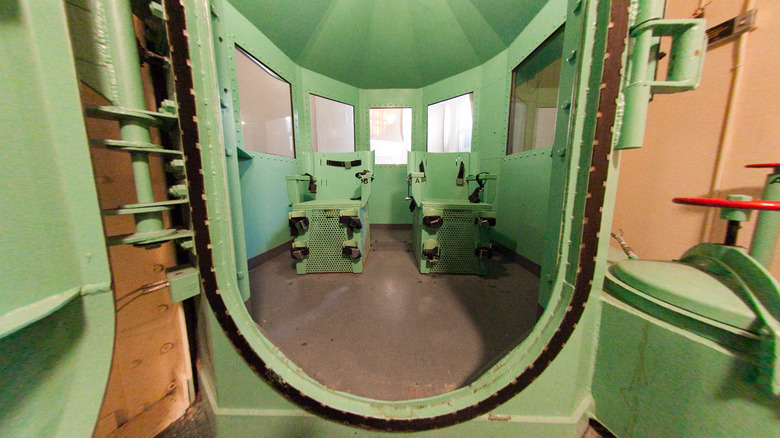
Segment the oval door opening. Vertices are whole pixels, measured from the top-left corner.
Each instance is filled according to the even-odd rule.
[[[369,264],[361,274],[295,274],[288,253],[266,260],[249,274],[251,298],[245,305],[229,273],[225,248],[213,244],[225,225],[206,220],[218,208],[203,201],[220,188],[192,163],[188,173],[202,179],[205,196],[192,196],[193,218],[201,238],[197,245],[202,278],[208,301],[227,337],[254,371],[285,396],[310,411],[336,421],[373,429],[403,431],[422,430],[458,423],[486,413],[519,393],[541,374],[565,345],[583,313],[594,278],[596,249],[608,162],[596,159],[589,172],[554,150],[566,150],[586,141],[574,141],[572,126],[594,123],[596,113],[613,115],[619,79],[620,61],[626,29],[626,18],[615,12],[612,21],[619,24],[606,31],[606,24],[599,24],[596,40],[611,45],[612,52],[603,66],[609,86],[598,92],[585,91],[591,74],[600,75],[602,66],[570,61],[562,63],[560,103],[569,95],[581,98],[582,111],[574,111],[565,123],[555,123],[557,145],[508,157],[502,163],[534,158],[535,153],[553,156],[550,174],[554,180],[549,197],[561,200],[558,209],[546,215],[548,224],[562,217],[560,229],[572,234],[557,234],[551,244],[563,253],[541,263],[542,286],[538,290],[539,272],[532,273],[510,260],[496,256],[486,277],[443,274],[419,274],[406,245],[415,238],[403,236],[409,231],[378,227],[371,230],[369,259],[378,269]],[[586,139],[596,136],[596,147],[580,149],[588,156],[606,156],[611,142],[611,125],[615,118],[603,117],[594,125],[577,131]],[[570,12],[560,54],[582,46],[583,13],[596,14],[595,6]],[[278,167],[295,167],[295,162],[249,152],[251,165],[238,163],[243,176],[250,176],[251,166],[266,159]],[[573,193],[590,193],[584,211],[577,211]],[[548,115],[541,110],[535,120],[540,126]],[[568,116],[573,104],[557,105]],[[538,315],[537,300],[549,305]],[[221,50],[235,52],[229,40]],[[579,260],[578,266],[568,266],[563,260]],[[240,46],[252,55],[251,42]],[[464,368],[447,367],[447,362],[456,362]],[[593,53],[593,59],[602,59],[603,53]],[[544,136],[526,137],[544,142]],[[410,373],[390,375],[396,369]],[[453,372],[442,377],[441,369]],[[523,314],[520,322],[511,318]],[[378,383],[377,375],[388,384]],[[538,298],[532,291],[543,291]],[[597,11],[604,17],[608,10]]]

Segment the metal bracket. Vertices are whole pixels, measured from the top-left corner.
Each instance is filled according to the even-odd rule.
[[[738,16],[707,29],[708,47],[714,47],[722,45],[731,41],[743,33],[756,29],[756,24],[757,9],[752,9]]]
[[[700,81],[706,49],[705,21],[701,19],[674,20],[660,19],[650,19],[634,27],[630,32],[632,48],[628,58],[627,84],[623,87],[622,94],[618,99],[624,104],[622,119],[619,123],[620,128],[615,144],[615,150],[638,148],[642,146],[650,97],[655,93],[667,94],[691,90],[697,87]],[[660,37],[672,37],[672,44],[666,78],[662,80],[655,79]]]

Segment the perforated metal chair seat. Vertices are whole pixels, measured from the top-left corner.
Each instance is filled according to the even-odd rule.
[[[493,205],[488,203],[473,203],[466,199],[427,199],[419,202],[421,208],[442,210],[446,209],[461,210],[488,211],[493,209]]]
[[[292,210],[330,210],[337,209],[341,210],[346,209],[357,209],[361,208],[361,200],[337,199],[326,199],[324,200],[315,200],[292,204]]]
[[[301,157],[301,166],[299,174],[285,176],[292,210],[289,214],[291,233],[295,238],[291,248],[291,254],[296,260],[296,270],[299,274],[337,272],[362,273],[368,249],[369,233],[368,203],[374,167],[374,152],[362,151],[346,153],[308,153]]]
[[[493,203],[497,175],[479,170],[478,153],[433,153],[414,151],[409,153],[407,168],[408,175],[409,193],[412,199],[413,212],[412,247],[420,273],[451,273],[484,275],[487,271],[486,260],[492,256],[490,230],[495,224],[495,209]]]

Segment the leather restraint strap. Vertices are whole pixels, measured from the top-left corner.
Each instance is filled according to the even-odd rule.
[[[463,162],[464,161],[461,161],[458,173],[456,180],[456,185],[461,186],[463,186],[465,182],[464,180],[465,170],[465,166]]]
[[[308,190],[311,193],[316,193],[317,191],[317,185],[315,184],[313,175],[312,175],[308,173],[304,173],[304,175],[309,177],[309,181]]]
[[[483,192],[485,183],[480,177],[480,175],[486,174],[489,172],[479,172],[475,177],[478,186],[472,193],[468,198],[471,203],[480,203],[479,194]]]
[[[343,168],[349,169],[353,167],[354,166],[359,166],[362,164],[362,160],[358,159],[359,160],[345,161],[327,160],[325,164],[329,166],[340,167],[345,167]]]

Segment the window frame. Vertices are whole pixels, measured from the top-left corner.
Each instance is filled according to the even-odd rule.
[[[565,25],[562,25],[554,31],[540,44],[511,70],[510,75],[509,103],[508,116],[508,124],[506,140],[505,156],[530,152],[536,149],[541,149],[543,148],[528,147],[524,143],[522,151],[512,151],[515,126],[516,109],[515,100],[515,90],[518,85],[517,80],[517,72],[524,64],[532,60],[537,55],[547,47],[545,46],[557,38],[561,38],[561,45],[563,46],[565,34]],[[561,68],[558,74],[558,81],[556,103],[555,107],[542,107],[545,108],[556,108],[557,113],[555,119],[556,123],[553,135],[553,145],[544,147],[554,147],[556,140],[559,122],[561,122],[559,109],[561,98],[561,80],[563,72],[563,49],[558,57],[545,69],[560,59],[561,64]],[[529,115],[526,105],[525,118],[527,119]],[[530,117],[537,117],[536,111]]]
[[[261,61],[248,50],[244,48],[236,42],[234,44],[234,53],[244,55],[251,61],[272,78],[287,84],[289,88],[290,119],[291,127],[290,132],[292,144],[292,155],[283,155],[265,151],[257,151],[246,147],[246,140],[242,121],[240,84],[238,77],[238,62],[236,57],[234,62],[235,66],[235,100],[238,105],[238,111],[235,115],[235,124],[239,127],[241,135],[240,144],[236,146],[243,151],[277,157],[292,159],[296,159],[298,155],[294,113],[295,115],[295,109],[293,95],[293,84],[287,80]]]
[[[396,109],[400,110],[409,109],[410,113],[409,120],[410,118],[409,139],[409,148],[406,152],[403,163],[376,163],[377,165],[400,166],[406,166],[408,161],[408,153],[411,152],[414,145],[414,106],[402,105],[389,105],[385,106],[369,106],[368,111],[368,129],[369,151],[374,151],[371,142],[371,110],[379,110]]]
[[[474,99],[475,91],[471,90],[464,93],[430,103],[426,107],[426,114],[425,112],[426,120],[426,152],[433,153],[448,153],[444,151],[440,152],[434,152],[430,151],[430,144],[429,140],[430,136],[430,108],[435,105],[466,96],[470,96],[471,114],[471,135],[467,151],[458,151],[455,153],[470,153],[473,149],[474,144],[473,139],[474,128],[476,123],[475,122]]]
[[[334,102],[351,107],[352,109],[352,148],[351,152],[357,152],[357,136],[358,134],[357,129],[356,106],[333,98],[326,97],[316,93],[308,92],[309,100],[309,123],[312,139],[311,146],[312,152],[326,152],[324,151],[315,150],[315,146],[313,136],[316,128],[312,122],[312,117],[314,113],[311,103],[312,101],[312,97],[319,98]]]

